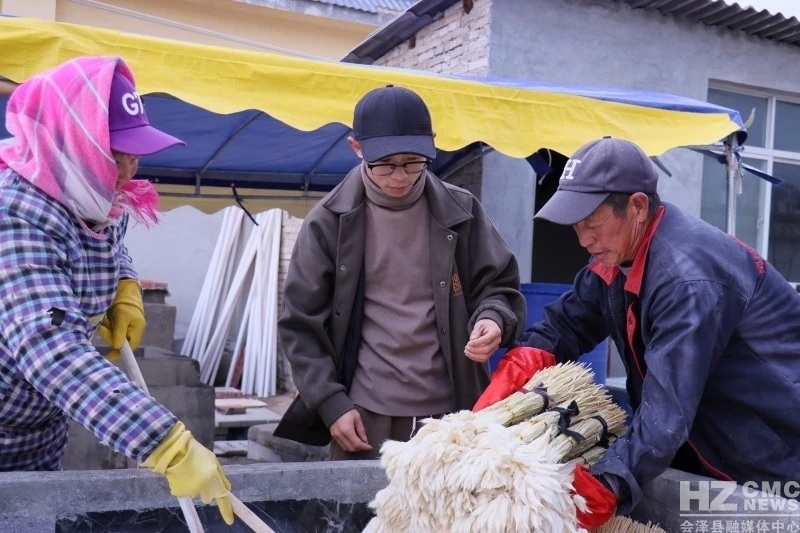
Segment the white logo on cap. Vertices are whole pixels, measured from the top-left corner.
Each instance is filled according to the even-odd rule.
[[[143,108],[140,96],[136,91],[132,93],[126,93],[122,96],[122,100],[123,108],[131,115],[135,116],[141,113]]]
[[[561,176],[560,180],[571,180],[575,178],[573,174],[576,168],[581,162],[581,160],[573,159],[569,159],[565,165],[564,170]]]

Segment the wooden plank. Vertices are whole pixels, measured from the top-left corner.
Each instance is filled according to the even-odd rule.
[[[248,440],[235,440],[233,441],[215,441],[213,450],[216,456],[246,456],[248,449]]]
[[[246,413],[246,407],[216,407],[216,411],[224,415],[242,415]]]
[[[241,415],[226,415],[215,412],[215,427],[219,428],[226,427],[249,427],[255,425],[276,422],[280,421],[282,416],[266,408],[251,408],[246,410],[246,413]]]
[[[256,399],[244,398],[219,398],[215,400],[215,407],[220,408],[242,408],[265,407],[268,405],[264,402]]]
[[[215,398],[219,399],[228,398],[241,398],[245,396],[243,392],[237,388],[231,387],[215,387]]]

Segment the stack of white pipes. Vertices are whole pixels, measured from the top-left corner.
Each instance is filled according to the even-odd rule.
[[[201,366],[201,379],[208,384],[214,383],[234,316],[244,293],[246,294],[244,309],[226,382],[230,385],[240,356],[245,358],[240,390],[246,393],[267,396],[276,394],[278,265],[280,248],[282,212],[278,208],[255,215],[257,224],[252,229],[235,271],[233,266],[236,249],[242,230],[242,211],[237,208],[227,208],[235,211],[235,216],[226,210],[223,225],[184,345],[184,353],[198,360]],[[228,220],[229,215],[236,220]]]
[[[222,295],[226,292],[233,266],[231,259],[236,256],[244,212],[239,207],[229,207],[224,209],[223,222],[195,309],[182,348],[181,353],[200,361],[206,349],[211,332],[215,329],[215,320],[221,301]]]
[[[262,235],[258,238],[252,285],[246,303],[226,382],[229,387],[232,383],[233,375],[240,357],[245,357],[240,388],[243,392],[260,396],[276,395],[277,345],[277,326],[278,274],[280,247],[282,214],[280,210],[274,209],[263,213],[264,220],[258,222],[263,228]]]

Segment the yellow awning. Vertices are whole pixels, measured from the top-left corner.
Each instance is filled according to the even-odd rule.
[[[489,81],[434,75],[416,71],[346,64],[174,41],[91,27],[21,18],[0,17],[0,76],[19,82],[79,55],[121,55],[132,67],[141,94],[164,92],[213,112],[226,114],[256,108],[297,129],[311,131],[331,122],[350,125],[355,102],[369,90],[392,82],[416,90],[430,106],[438,149],[453,151],[479,140],[512,157],[526,157],[544,146],[568,155],[585,142],[606,135],[633,140],[652,156],[678,146],[712,143],[741,128],[739,115],[682,98],[621,91],[596,91],[572,88],[550,88],[521,82]]]

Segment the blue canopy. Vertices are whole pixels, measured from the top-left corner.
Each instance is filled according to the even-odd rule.
[[[225,115],[216,114],[173,98],[158,96],[149,96],[144,99],[152,125],[186,141],[188,147],[171,149],[142,159],[140,174],[165,184],[216,186],[227,187],[234,183],[237,187],[288,190],[326,191],[332,189],[357,162],[357,158],[346,141],[351,129],[340,124],[329,124],[312,132],[304,132],[286,125],[261,111],[251,110]]]

